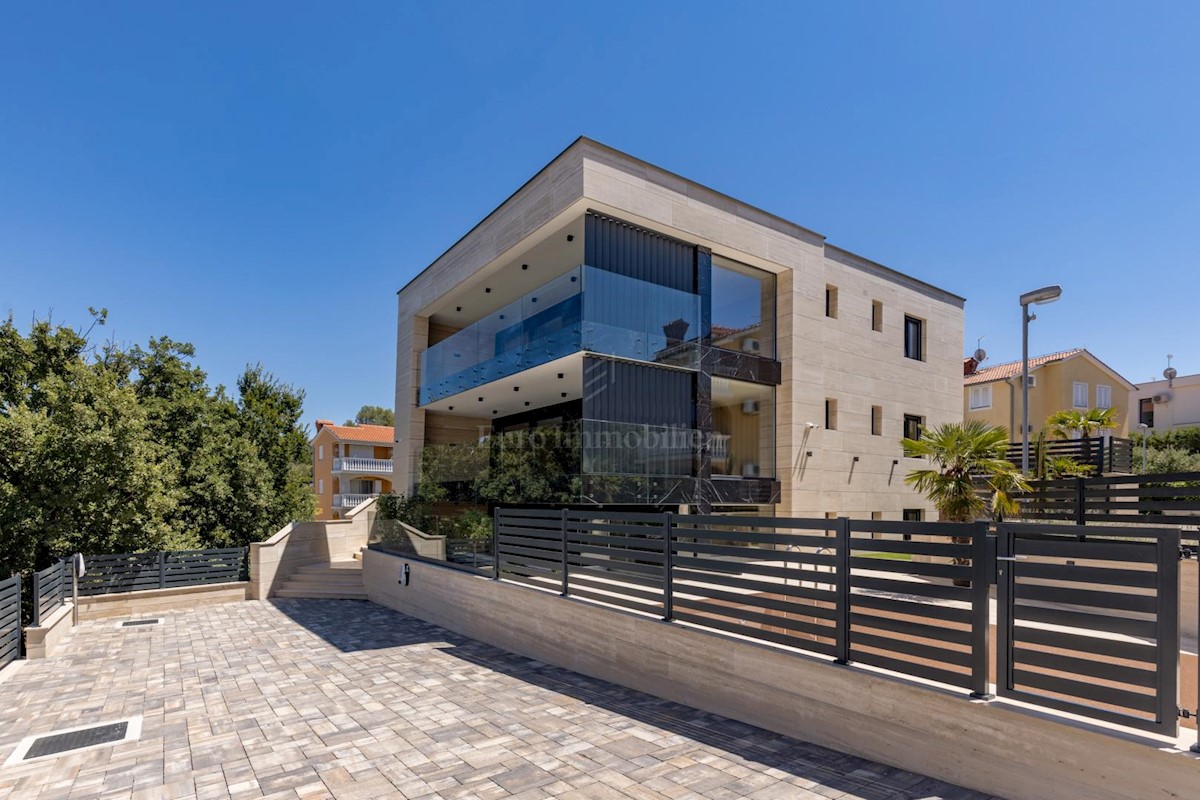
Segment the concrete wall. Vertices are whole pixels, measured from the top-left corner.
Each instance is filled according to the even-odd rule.
[[[49,657],[54,655],[63,639],[73,627],[73,604],[68,601],[50,614],[40,626],[29,626],[24,628],[26,659],[33,659]]]
[[[250,598],[261,600],[271,596],[272,592],[286,582],[296,569],[303,566],[350,560],[367,544],[375,503],[373,499],[350,512],[345,520],[322,520],[290,523],[267,541],[250,544]]]
[[[80,597],[78,619],[82,621],[120,617],[146,616],[169,611],[186,611],[202,606],[244,601],[249,599],[250,584],[246,582],[231,582],[218,584],[180,587],[84,597]]]
[[[1165,747],[1148,738],[1102,732],[1090,726],[1076,726],[1003,703],[975,703],[966,697],[910,683],[866,669],[839,667],[826,661],[546,593],[461,572],[370,551],[364,554],[364,581],[370,600],[510,651],[819,744],[1008,798],[1112,800],[1189,797],[1200,783],[1200,759]],[[397,585],[403,563],[412,568],[409,586]]]

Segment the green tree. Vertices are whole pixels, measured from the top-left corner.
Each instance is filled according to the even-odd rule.
[[[394,413],[392,409],[373,405],[363,405],[357,413],[354,420],[348,420],[345,425],[371,425],[394,426]]]
[[[902,443],[906,457],[927,458],[931,467],[912,470],[904,479],[906,483],[926,495],[937,509],[941,521],[970,522],[992,515],[1016,513],[1015,492],[1028,491],[1029,485],[1014,465],[1005,458],[1009,436],[1005,429],[976,421],[962,424],[949,423],[924,431],[919,440],[904,438]],[[982,482],[987,492],[980,493],[977,481]]]

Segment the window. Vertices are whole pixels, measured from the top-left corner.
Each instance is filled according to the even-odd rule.
[[[1101,409],[1107,409],[1112,407],[1112,391],[1110,386],[1104,385],[1097,385],[1096,390],[1096,406]]]
[[[827,398],[825,402],[825,428],[828,430],[837,430],[837,400]]]
[[[775,357],[775,310],[776,278],[773,274],[718,257],[713,257],[711,295],[712,299],[711,322],[712,346],[771,358]]]
[[[1143,398],[1139,400],[1139,424],[1145,424],[1150,428],[1154,428],[1154,406],[1152,398]]]
[[[712,476],[731,478],[766,478],[775,476],[775,386],[766,386],[714,376],[711,383],[712,433],[709,446]],[[679,454],[681,471],[685,464],[690,470],[681,474],[690,474],[691,447]],[[680,472],[668,472],[662,474],[680,474]]]
[[[838,290],[836,286],[831,285],[827,285],[825,291],[825,315],[830,318],[837,318],[838,314]]]
[[[318,479],[318,493],[323,495],[324,491],[324,483],[323,479]]]
[[[973,410],[988,409],[992,407],[992,387],[990,384],[970,387],[969,398],[969,409]]]
[[[919,522],[924,521],[924,509],[904,509],[902,513],[902,520],[908,522]],[[906,534],[903,534],[903,540],[908,541],[912,540],[912,534]]]
[[[923,321],[917,318],[906,315],[904,329],[904,354],[906,358],[924,361],[924,330]]]
[[[873,331],[879,332],[883,332],[883,302],[877,301],[872,301],[872,311],[871,326]]]
[[[324,448],[323,444],[318,446],[318,460],[324,460]]]
[[[1036,388],[1037,384],[1037,375],[1029,375],[1027,382],[1027,386],[1030,388]]]
[[[924,423],[924,418],[920,416],[905,414],[904,417],[903,434],[905,438],[913,440],[919,440]]]
[[[882,436],[883,418],[883,410],[881,406],[871,406],[871,435],[878,436]]]
[[[1073,385],[1073,407],[1083,409],[1088,408],[1089,384],[1081,382],[1075,382]]]

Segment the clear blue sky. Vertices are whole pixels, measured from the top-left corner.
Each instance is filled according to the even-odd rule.
[[[194,343],[212,381],[229,384],[250,361],[307,390],[306,419],[349,417],[362,403],[393,403],[395,291],[578,135],[585,134],[826,234],[830,241],[967,297],[966,349],[982,334],[994,362],[1020,356],[1017,294],[1047,283],[1061,282],[1065,296],[1034,324],[1034,352],[1084,345],[1134,381],[1155,377],[1172,351],[1181,374],[1200,372],[1197,301],[1200,296],[1200,61],[1198,4],[996,3],[737,3],[201,3],[9,4],[0,14],[0,311],[84,324],[88,305],[110,308],[110,332],[128,343],[163,334]]]

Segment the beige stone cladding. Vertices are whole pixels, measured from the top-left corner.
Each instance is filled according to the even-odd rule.
[[[477,273],[496,267],[521,239],[546,225],[592,209],[711,249],[714,254],[777,274],[777,357],[782,363],[783,385],[777,389],[776,474],[783,486],[778,514],[818,517],[828,513],[866,518],[874,511],[894,520],[907,508],[930,510],[927,503],[902,483],[914,463],[903,458],[900,443],[905,413],[931,424],[962,420],[962,379],[963,299],[831,245],[821,235],[593,141],[581,138],[402,290],[399,297],[396,412],[397,418],[396,484],[399,490],[412,485],[424,436],[424,414],[416,407],[420,354],[428,340],[427,307]],[[904,316],[923,321],[924,360],[904,358]],[[825,316],[825,286],[838,288],[838,317]],[[825,399],[837,400],[837,430],[824,429]],[[872,435],[872,406],[880,407],[882,430]],[[882,303],[882,331],[873,324],[872,304]]]

